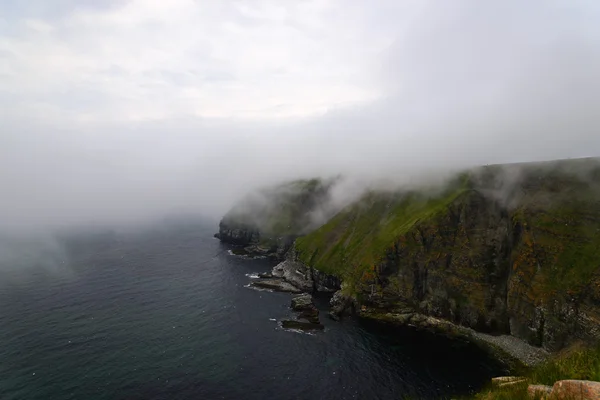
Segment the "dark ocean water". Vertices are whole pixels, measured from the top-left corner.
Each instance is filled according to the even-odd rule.
[[[289,294],[261,292],[246,288],[249,273],[268,270],[272,264],[265,260],[246,260],[229,255],[226,248],[211,236],[215,227],[189,223],[184,225],[170,225],[141,232],[83,236],[53,245],[44,251],[12,262],[22,264],[17,267],[4,265],[0,274],[0,399],[356,399],[445,398],[477,389],[490,377],[500,372],[497,366],[470,347],[409,331],[385,331],[348,319],[340,323],[329,320],[322,312],[326,332],[310,335],[281,330],[275,321],[290,315]],[[327,298],[319,299],[320,309],[327,310]]]

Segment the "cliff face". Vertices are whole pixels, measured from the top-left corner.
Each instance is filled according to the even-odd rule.
[[[466,174],[447,188],[436,192],[369,193],[360,201],[345,209],[320,228],[296,241],[297,257],[309,267],[342,278],[345,295],[355,298],[370,317],[392,313],[403,315],[414,313],[440,318],[483,332],[510,334],[551,350],[556,350],[577,339],[589,340],[600,337],[600,165],[597,160],[585,159],[536,164],[484,167]]]
[[[246,247],[244,253],[258,255],[272,255],[282,258],[298,236],[308,232],[316,227],[321,221],[321,215],[327,212],[323,207],[327,205],[331,187],[334,182],[317,179],[310,180],[298,180],[260,190],[250,194],[240,201],[224,216],[219,225],[219,231],[215,236],[223,242]]]

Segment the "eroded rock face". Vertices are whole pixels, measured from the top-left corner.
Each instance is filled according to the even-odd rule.
[[[282,292],[297,293],[302,293],[302,291],[295,286],[288,283],[280,279],[259,279],[251,281],[250,285],[259,288]]]
[[[345,315],[351,314],[354,310],[355,306],[355,300],[343,294],[341,290],[337,290],[334,294],[330,300],[330,304],[331,310],[329,315],[332,319],[337,320]]]
[[[219,232],[214,236],[223,242],[235,245],[246,246],[258,243],[260,239],[260,234],[257,227],[250,225],[233,223],[232,221],[222,220],[219,225]]]
[[[295,311],[301,311],[305,309],[314,307],[314,305],[312,297],[310,294],[303,294],[292,298],[291,303],[291,308]]]
[[[477,193],[472,193],[464,198],[451,204],[443,215],[419,225],[407,235],[400,237],[396,244],[386,252],[384,261],[380,268],[380,279],[388,284],[380,299],[374,298],[374,302],[381,302],[384,307],[386,302],[400,301],[409,305],[420,313],[447,319],[455,323],[485,332],[510,333],[506,296],[510,269],[511,233],[508,214],[498,204]]]
[[[306,320],[311,323],[316,324],[320,324],[319,317],[319,312],[314,303],[311,294],[303,294],[292,298],[291,304],[291,308],[295,311],[299,311],[298,318],[300,320]]]
[[[286,259],[274,267],[272,271],[273,276],[281,278],[302,290],[308,292],[327,292],[332,293],[340,289],[342,281],[338,278],[321,272],[308,266],[297,259],[293,248],[286,254]]]
[[[472,191],[453,203],[441,215],[419,224],[407,234],[402,236],[386,253],[385,260],[381,265],[379,278],[384,286],[379,297],[371,296],[373,302],[385,308],[398,303],[411,306],[417,312],[442,318],[483,332],[513,335],[552,351],[559,350],[573,340],[593,341],[600,338],[600,297],[597,293],[600,280],[600,269],[587,282],[576,276],[581,282],[570,286],[563,282],[551,283],[553,276],[551,271],[561,256],[561,242],[574,240],[589,241],[588,237],[574,238],[581,234],[576,231],[555,234],[539,222],[535,225],[528,220],[541,217],[521,215],[482,193]],[[600,221],[591,214],[577,224],[600,225]],[[543,208],[539,210],[532,206],[528,213],[548,213]],[[591,254],[590,262],[598,262],[600,254]],[[557,218],[556,224],[564,227],[565,222]],[[573,226],[577,223],[568,219]]]
[[[550,396],[551,399],[562,400],[596,400],[600,399],[600,382],[576,380],[563,380],[555,383],[552,389]]]
[[[600,221],[600,163],[598,158],[484,167],[465,174],[435,193],[424,191],[370,192],[315,231],[298,239],[295,247],[302,261],[313,268],[346,277],[351,289],[348,293],[361,305],[401,315],[399,310],[410,308],[411,312],[443,319],[484,333],[510,334],[551,351],[559,350],[573,341],[592,341],[600,339]]]
[[[304,291],[313,291],[313,282],[309,273],[309,271],[304,264],[289,259],[282,262],[273,268],[272,274],[275,276],[280,277],[291,284]]]

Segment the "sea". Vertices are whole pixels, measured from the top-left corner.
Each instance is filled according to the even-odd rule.
[[[248,259],[232,255],[229,247],[213,237],[217,226],[200,219],[147,225],[142,228],[94,231],[17,241],[1,238],[0,249],[0,400],[222,399],[446,399],[472,393],[503,372],[501,366],[471,345],[407,328],[393,328],[369,324],[351,317],[336,322],[327,317],[329,297],[322,296],[315,298],[326,330],[312,333],[283,330],[278,322],[293,315],[289,307],[292,294],[253,290],[247,285],[256,273],[270,270],[274,263],[265,259]]]

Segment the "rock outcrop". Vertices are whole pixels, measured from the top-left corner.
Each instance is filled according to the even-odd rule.
[[[441,321],[448,324],[497,337],[514,337],[549,351],[557,351],[575,341],[592,342],[600,339],[600,163],[597,158],[538,163],[488,166],[468,171],[441,186],[383,191],[371,191],[321,224],[315,223],[315,215],[329,215],[333,209],[321,212],[328,201],[332,183],[318,180],[298,181],[268,189],[242,201],[222,219],[217,237],[223,242],[236,245],[246,254],[276,257],[283,261],[272,270],[273,278],[257,284],[272,288],[284,286],[305,292],[336,292],[331,301],[333,319],[353,310],[366,318],[381,320],[393,314],[395,323],[431,326],[430,321]]]
[[[349,314],[356,313],[355,304],[356,304],[355,300],[351,297],[344,294],[342,288],[334,293],[330,301],[330,308],[331,310],[329,314],[330,318],[337,320],[344,315]]]
[[[576,380],[564,380],[556,382],[553,386],[552,389],[548,396],[549,399],[558,400],[595,400],[600,399],[600,382]]]
[[[291,306],[292,310],[299,312],[298,319],[307,321],[313,324],[319,324],[319,312],[314,303],[311,294],[304,294],[293,298]]]
[[[343,280],[345,298],[351,298],[357,308],[366,305],[374,318],[390,313],[428,316],[485,333],[511,335],[551,351],[559,350],[574,340],[592,341],[600,339],[600,163],[595,158],[545,163],[486,167],[463,174],[445,188],[430,190],[367,193],[361,200],[339,213],[323,226],[297,240],[294,249],[297,261],[306,267],[293,269],[314,281],[315,272]]]
[[[291,302],[291,309],[298,312],[297,319],[293,320],[289,319],[281,321],[282,327],[286,329],[313,330],[320,330],[324,329],[324,325],[321,324],[319,318],[319,311],[315,305],[310,294],[305,293],[293,298]]]
[[[302,293],[303,291],[295,286],[281,279],[258,279],[250,282],[250,286],[255,288],[266,289],[274,291],[282,292],[295,293]]]
[[[340,279],[334,276],[326,274],[308,266],[296,258],[295,252],[292,249],[288,254],[287,258],[272,269],[272,276],[280,278],[300,289],[307,292],[320,292],[333,293],[340,289],[341,285]]]
[[[262,189],[250,194],[237,204],[224,216],[219,225],[219,232],[214,236],[225,243],[240,246],[236,253],[248,256],[266,256],[283,259],[297,237],[314,229],[324,222],[332,211],[329,202],[330,191],[335,180],[311,179],[313,180],[298,180]]]
[[[527,392],[528,396],[532,399],[547,399],[552,391],[552,387],[544,385],[528,385]]]
[[[553,386],[534,384],[529,384],[529,379],[525,377],[513,376],[500,377],[492,378],[491,383],[493,389],[499,397],[491,396],[489,397],[498,398],[503,394],[502,398],[522,398],[521,394],[526,394],[531,400],[596,400],[600,399],[600,382],[580,380],[560,380],[555,382]]]

